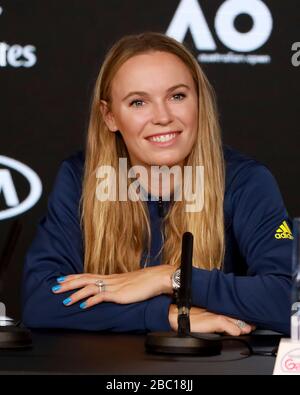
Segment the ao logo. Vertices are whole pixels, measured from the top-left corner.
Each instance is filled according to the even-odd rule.
[[[234,51],[247,52],[253,51],[262,46],[268,39],[271,33],[273,24],[272,16],[267,6],[260,0],[227,0],[222,3],[217,12],[215,18],[215,30],[218,37],[224,45]],[[181,0],[181,1],[167,30],[166,34],[176,39],[182,43],[189,28],[197,50],[209,50],[213,51],[217,49],[216,44],[206,21],[200,5],[197,0]],[[236,30],[234,25],[235,18],[241,14],[247,14],[253,19],[253,25],[250,31],[243,33]]]
[[[20,214],[30,209],[39,199],[42,193],[42,185],[39,177],[34,171],[27,166],[16,160],[0,155],[0,164],[6,169],[0,169],[0,194],[3,194],[6,205],[10,207],[0,212],[0,220],[6,219]],[[17,195],[15,186],[9,169],[12,169],[18,172],[26,178],[30,186],[30,193],[24,201],[20,202]]]

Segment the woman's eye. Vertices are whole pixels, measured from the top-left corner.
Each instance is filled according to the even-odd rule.
[[[130,104],[130,106],[139,107],[141,107],[143,104],[144,103],[143,100],[133,100]]]
[[[182,93],[178,93],[174,95],[173,94],[173,99],[177,101],[183,100],[184,97],[185,99],[186,95]]]

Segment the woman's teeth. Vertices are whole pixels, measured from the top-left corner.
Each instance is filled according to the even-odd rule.
[[[150,141],[159,142],[166,142],[171,140],[175,138],[177,134],[178,133],[172,133],[170,134],[158,136],[154,136],[150,137],[149,138]]]

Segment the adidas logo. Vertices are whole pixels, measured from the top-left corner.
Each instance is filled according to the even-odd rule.
[[[283,221],[283,222],[280,226],[276,231],[275,236],[276,239],[284,239],[288,238],[292,240],[294,239],[292,235],[292,233],[286,221]]]

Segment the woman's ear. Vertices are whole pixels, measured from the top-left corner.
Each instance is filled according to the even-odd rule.
[[[118,128],[115,122],[114,116],[108,105],[107,101],[103,100],[100,100],[100,110],[101,112],[106,125],[111,132],[115,132],[118,131]]]

